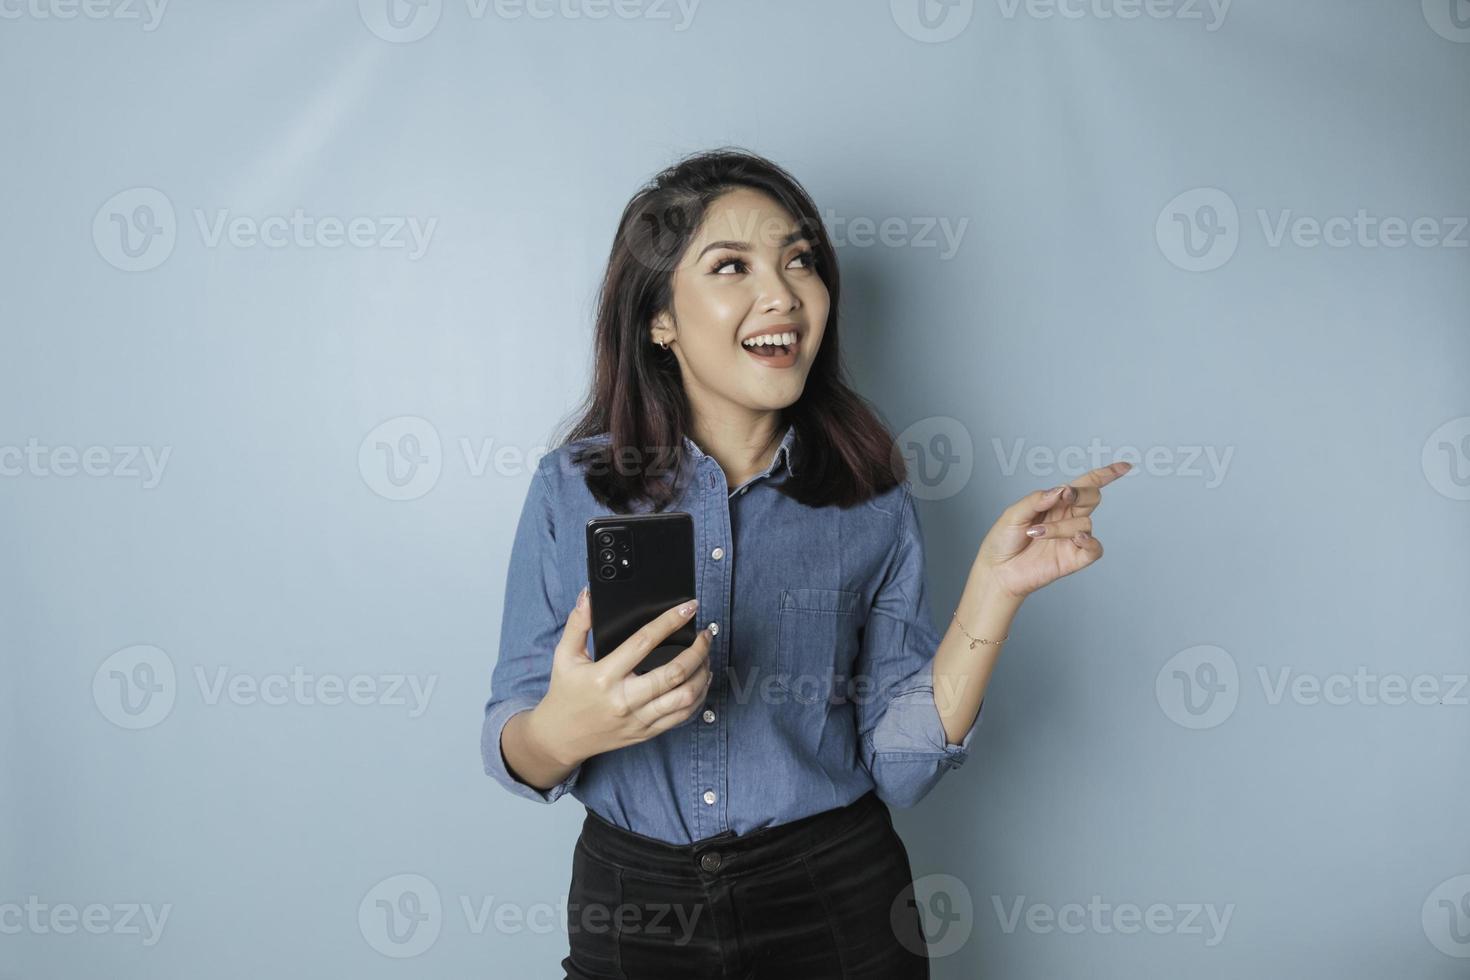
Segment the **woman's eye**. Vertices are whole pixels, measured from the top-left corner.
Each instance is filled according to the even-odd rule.
[[[744,259],[730,258],[718,262],[711,270],[714,275],[726,274],[724,270],[733,267],[739,272],[749,271]],[[816,257],[815,253],[809,249],[793,256],[792,263],[800,261],[798,268],[811,269],[815,267]]]

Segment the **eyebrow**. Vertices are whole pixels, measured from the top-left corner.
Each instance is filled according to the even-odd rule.
[[[710,243],[704,247],[696,258],[701,257],[709,251],[723,248],[739,251],[752,251],[752,246],[747,242],[724,240]],[[779,243],[779,247],[783,248],[795,242],[810,237],[802,230],[798,229],[785,236]]]

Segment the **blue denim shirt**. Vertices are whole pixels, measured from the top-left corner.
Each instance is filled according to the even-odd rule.
[[[570,455],[575,447],[609,438],[605,432],[551,451],[540,459],[520,515],[509,562],[499,648],[481,734],[485,772],[518,796],[549,804],[568,792],[617,827],[670,843],[687,844],[728,831],[743,834],[850,803],[871,789],[892,806],[911,807],[966,757],[980,717],[958,744],[948,743],[933,696],[931,664],[941,636],[932,623],[925,585],[924,549],[915,504],[907,481],[851,509],[806,507],[775,488],[801,465],[795,430],[789,427],[768,469],[732,491],[718,462],[686,437],[683,444],[694,469],[671,509],[693,515],[699,626],[712,626],[712,683],[705,702],[688,720],[643,742],[589,757],[560,783],[543,792],[511,774],[500,750],[501,731],[512,714],[534,707],[548,690],[553,651],[587,575],[585,523],[606,512],[591,495]]]

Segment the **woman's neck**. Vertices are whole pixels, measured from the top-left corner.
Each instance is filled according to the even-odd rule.
[[[732,489],[741,485],[765,470],[770,464],[784,434],[779,412],[774,410],[738,420],[695,420],[691,437],[706,454],[715,458],[726,476],[727,484]]]

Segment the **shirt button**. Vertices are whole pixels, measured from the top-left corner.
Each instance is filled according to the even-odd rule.
[[[716,871],[721,866],[722,860],[721,855],[717,852],[707,852],[701,856],[700,863],[702,868],[707,871],[712,872]]]
[[[705,709],[702,714],[702,719],[707,723],[712,723],[715,719],[716,715],[712,709]]]
[[[719,632],[719,624],[716,622],[710,622],[708,627],[712,636],[717,636]]]
[[[721,560],[724,556],[724,549],[720,547],[715,547],[711,553],[711,558],[717,561]]]
[[[713,805],[716,801],[716,794],[711,790],[706,790],[703,795],[704,802],[709,805]]]

